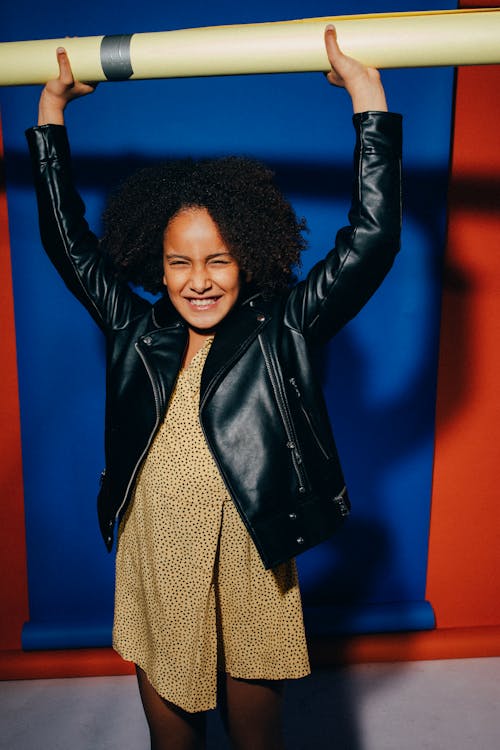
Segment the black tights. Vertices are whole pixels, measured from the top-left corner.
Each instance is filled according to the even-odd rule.
[[[283,750],[282,725],[282,703],[283,685],[282,681],[242,680],[225,675],[221,677],[221,683],[219,691],[219,703],[222,720],[234,750]],[[137,666],[137,672],[140,694],[151,736],[151,750],[201,750],[205,747],[206,717],[205,712],[189,713],[161,698],[151,685],[144,671]]]

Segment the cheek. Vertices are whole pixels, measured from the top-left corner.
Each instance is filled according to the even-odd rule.
[[[167,271],[164,271],[163,280],[163,284],[169,296],[172,301],[175,296],[179,291],[179,287],[178,280],[172,274]]]
[[[240,273],[239,269],[235,271],[233,269],[230,274],[227,275],[225,281],[226,289],[229,290],[236,296],[238,295],[243,281],[241,271]]]
[[[177,294],[166,284],[165,286],[166,294],[170,302],[176,311],[177,310],[182,316],[182,306],[179,295]]]
[[[166,266],[164,266],[163,273],[163,285],[172,291],[176,291],[182,283],[179,272],[174,273],[173,271]]]

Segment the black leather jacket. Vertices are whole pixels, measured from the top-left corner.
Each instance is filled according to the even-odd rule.
[[[349,502],[320,386],[311,365],[311,351],[334,335],[363,306],[385,277],[399,248],[401,216],[400,162],[401,154],[401,120],[400,115],[368,112],[353,116],[356,134],[353,201],[349,216],[350,225],[338,231],[334,249],[308,273],[307,278],[284,295],[266,299],[248,287],[218,329],[203,371],[200,398],[200,419],[206,440],[231,496],[267,568],[272,567],[328,538],[349,512]],[[71,181],[69,147],[64,126],[46,125],[26,131],[34,165],[42,240],[46,251],[71,292],[83,303],[105,334],[107,343],[107,389],[105,443],[106,467],[98,500],[99,523],[108,549],[112,549],[115,520],[121,518],[131,498],[137,474],[166,411],[187,342],[188,330],[166,296],[153,305],[132,293],[127,285],[117,281],[84,218],[84,206]]]

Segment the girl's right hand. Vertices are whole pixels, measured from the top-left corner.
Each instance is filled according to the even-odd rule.
[[[38,125],[53,124],[64,125],[64,111],[68,103],[74,99],[93,93],[97,85],[96,83],[86,83],[75,80],[67,53],[64,48],[60,47],[56,50],[59,68],[59,78],[48,81],[43,89],[40,97]]]
[[[345,88],[351,96],[354,113],[372,110],[377,111],[387,111],[387,104],[379,73],[375,68],[366,66],[355,59],[343,54],[338,44],[336,29],[332,24],[328,24],[325,30],[325,46],[332,69],[327,75],[327,80],[333,85]]]

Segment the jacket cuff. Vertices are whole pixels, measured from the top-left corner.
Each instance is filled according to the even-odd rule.
[[[356,130],[356,150],[362,151],[385,152],[390,151],[395,157],[401,157],[402,149],[402,115],[393,112],[371,111],[356,113],[353,117],[353,123]]]
[[[62,125],[49,124],[30,128],[25,132],[31,157],[34,164],[38,163],[43,164],[54,161],[61,160],[69,160],[70,156],[70,149],[66,127]]]

